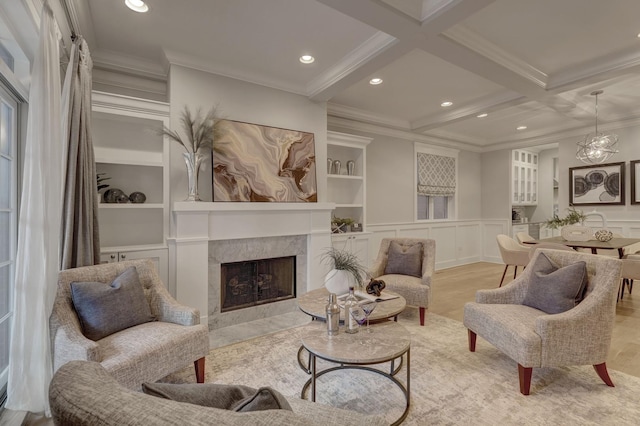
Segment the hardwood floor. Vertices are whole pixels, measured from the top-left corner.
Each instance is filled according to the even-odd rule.
[[[482,289],[497,288],[505,265],[481,262],[453,268],[437,271],[435,275],[432,291],[433,298],[429,311],[462,322],[464,302],[475,300],[475,291]],[[608,369],[620,371],[640,378],[640,312],[640,290],[636,289],[634,293],[630,295],[625,291],[624,299],[617,303],[616,318],[607,365]],[[513,268],[509,267],[503,286],[513,280]],[[519,267],[518,275],[522,272]]]

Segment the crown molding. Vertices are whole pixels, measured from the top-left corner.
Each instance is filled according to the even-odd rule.
[[[170,111],[170,107],[169,103],[152,100],[143,100],[133,97],[118,94],[96,91],[92,91],[92,108],[105,108],[111,110],[116,110],[129,112],[135,112],[165,118],[169,116]]]
[[[418,134],[406,130],[389,128],[380,125],[355,121],[339,117],[331,116],[327,116],[327,125],[330,130],[348,131],[353,131],[379,135],[415,142],[419,142],[445,148],[454,148],[474,152],[482,152],[482,148],[472,144],[462,143],[458,141]]]
[[[182,53],[174,50],[164,49],[166,60],[170,65],[176,65],[239,80],[300,95],[307,96],[307,90],[299,85],[280,80],[265,78],[258,73],[243,71],[224,66],[220,63],[215,61]]]
[[[94,66],[101,69],[115,72],[128,74],[146,78],[167,81],[168,70],[158,63],[151,61],[133,57],[110,51],[104,50],[96,50],[91,53]]]
[[[377,33],[346,55],[339,61],[323,73],[311,81],[307,86],[307,96],[313,98],[341,80],[386,49],[396,44],[398,39],[379,31]]]
[[[442,33],[447,37],[504,67],[530,81],[541,88],[547,88],[549,79],[548,75],[528,63],[498,47],[463,25],[458,25]]]
[[[330,116],[334,116],[355,121],[368,122],[368,123],[377,124],[386,127],[404,129],[408,131],[410,130],[410,123],[405,120],[394,119],[367,111],[356,108],[328,102],[327,105],[327,114]]]

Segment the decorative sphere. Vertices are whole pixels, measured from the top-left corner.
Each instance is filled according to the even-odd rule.
[[[131,203],[144,203],[146,200],[146,196],[144,193],[136,191],[137,192],[133,192],[129,195],[129,199]]]
[[[613,233],[610,231],[606,229],[601,229],[597,231],[596,231],[594,235],[597,240],[603,242],[610,241],[613,237]]]
[[[129,203],[129,197],[123,192],[122,194],[118,195],[118,197],[116,199],[116,203],[120,203],[122,204]]]
[[[125,195],[123,191],[119,189],[115,188],[107,189],[104,193],[104,202],[107,203],[117,203],[118,197],[122,196],[120,195]]]

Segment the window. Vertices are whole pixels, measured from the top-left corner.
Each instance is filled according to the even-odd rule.
[[[8,379],[10,332],[13,301],[13,289],[15,266],[15,255],[17,247],[17,194],[18,186],[17,163],[17,103],[0,85],[0,406],[4,405]]]
[[[456,190],[457,174],[457,151],[431,148],[421,144],[416,143],[414,147],[415,155],[416,209],[415,220],[432,220],[455,219]]]

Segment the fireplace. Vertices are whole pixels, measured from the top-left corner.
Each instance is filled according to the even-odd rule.
[[[221,280],[220,284],[221,306],[221,313],[249,307],[295,298],[296,294],[296,256],[286,256],[282,257],[225,263],[221,263]]]

